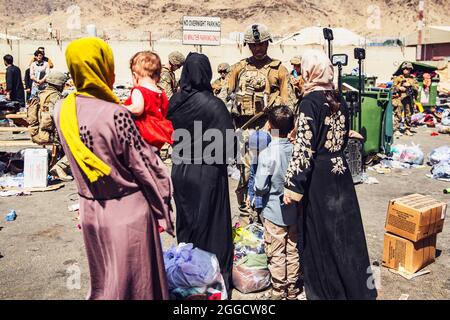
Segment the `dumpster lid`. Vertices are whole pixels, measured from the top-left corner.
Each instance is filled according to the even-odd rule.
[[[397,70],[393,75],[393,76],[397,76],[402,74],[402,71],[401,66],[406,62],[410,62],[413,66],[413,71],[411,72],[418,72],[425,73],[425,72],[429,73],[433,72],[437,70],[437,67],[427,64],[419,62],[405,61],[403,61],[399,66]]]

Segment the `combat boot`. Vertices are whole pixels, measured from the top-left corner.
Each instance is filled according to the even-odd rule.
[[[60,167],[56,165],[50,170],[50,174],[55,177],[62,181],[67,182],[74,180],[73,179],[73,177],[69,175]]]

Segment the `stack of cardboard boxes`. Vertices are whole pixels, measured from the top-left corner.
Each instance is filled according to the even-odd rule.
[[[400,198],[391,200],[389,204],[386,221],[385,229],[383,261],[383,265],[387,267],[411,274],[416,272],[435,261],[437,233],[442,232],[445,218],[447,205],[428,196],[424,196],[419,194],[414,194]]]

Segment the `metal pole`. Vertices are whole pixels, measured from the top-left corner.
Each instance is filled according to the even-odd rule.
[[[327,40],[328,42],[328,52],[329,58],[331,61],[332,56],[331,47],[331,40]]]
[[[339,62],[338,67],[338,87],[339,95],[342,95],[342,81],[341,77],[342,71],[342,66]]]
[[[362,76],[362,60],[360,59],[358,59],[359,69],[359,93],[358,102],[359,106],[358,123],[358,130],[361,135],[362,133],[362,118],[361,120],[362,112],[362,93],[364,84]]]
[[[422,49],[423,37],[422,32],[424,24],[423,22],[424,18],[424,12],[425,0],[420,0],[419,3],[418,25],[418,39],[416,53],[416,60],[421,62],[422,58]]]

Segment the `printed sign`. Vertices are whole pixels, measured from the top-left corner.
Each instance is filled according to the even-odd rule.
[[[219,17],[203,17],[183,16],[183,45],[197,45],[216,46],[220,46],[221,32],[221,22]]]

